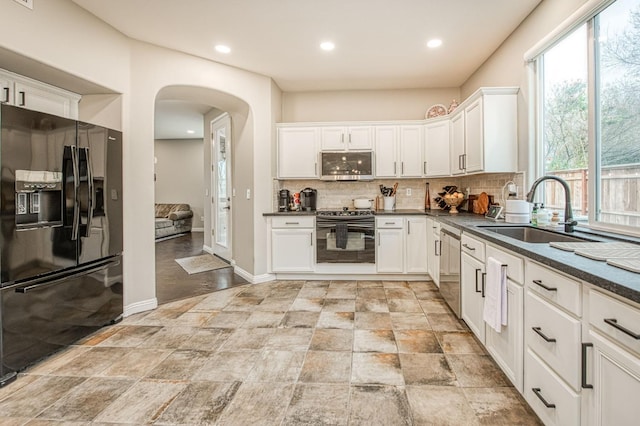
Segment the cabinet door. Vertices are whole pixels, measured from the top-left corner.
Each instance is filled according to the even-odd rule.
[[[508,279],[507,284],[507,325],[502,327],[501,333],[498,333],[490,327],[486,327],[486,348],[518,390],[522,393],[523,387],[523,349],[524,345],[523,328],[523,288],[512,281]]]
[[[485,343],[485,323],[483,319],[484,295],[483,282],[483,275],[485,268],[485,264],[462,252],[461,259],[461,292],[462,318],[469,327],[483,344]]]
[[[306,272],[313,271],[314,259],[314,250],[313,229],[272,229],[272,270],[275,272]]]
[[[427,258],[428,272],[434,282],[436,282],[435,274],[436,270],[436,264],[438,260],[436,256],[436,252],[434,230],[434,220],[430,218],[426,218],[426,230]]]
[[[428,231],[427,226],[427,219],[424,217],[407,217],[406,224],[406,234],[407,238],[406,245],[406,273],[428,273],[427,235]]]
[[[422,126],[418,125],[404,125],[399,127],[400,141],[400,175],[403,177],[421,177],[423,165],[422,162],[422,147],[423,143],[422,130]]]
[[[375,131],[375,176],[378,178],[393,177],[397,176],[397,126],[376,126]]]
[[[426,177],[442,176],[448,176],[450,173],[450,139],[449,120],[445,120],[425,125],[424,144],[424,154],[423,172]]]
[[[317,149],[317,129],[314,127],[303,127],[297,128],[294,127],[290,128],[278,128],[278,178],[317,178],[317,160],[318,156]]]
[[[320,145],[322,151],[341,151],[347,149],[347,128],[340,126],[338,127],[320,127]]]
[[[15,90],[14,99],[15,105],[29,109],[69,118],[78,118],[70,116],[70,99],[51,90],[47,90],[46,86],[41,86],[37,84],[29,84],[22,82],[16,82],[14,86]]]
[[[637,397],[640,393],[640,359],[617,345],[602,337],[596,332],[589,330],[589,337],[593,344],[593,375],[591,380],[593,387],[593,400],[589,408],[591,424],[600,426],[615,425],[627,425],[638,424],[640,417],[640,406],[637,402]]]
[[[377,272],[388,273],[403,273],[404,248],[403,229],[377,229],[376,260]]]
[[[484,138],[482,97],[474,102],[465,109],[465,151],[464,166],[467,173],[480,171],[484,170]]]
[[[453,175],[465,173],[463,162],[464,161],[465,147],[464,131],[465,127],[465,117],[462,110],[458,115],[452,117],[450,124],[450,141],[451,145],[450,166],[450,170]]]
[[[12,105],[14,100],[13,85],[13,81],[0,73],[0,103],[4,103]]]
[[[372,126],[355,126],[353,127],[349,127],[347,135],[345,137],[347,144],[347,148],[350,150],[371,150],[373,146],[373,130]]]

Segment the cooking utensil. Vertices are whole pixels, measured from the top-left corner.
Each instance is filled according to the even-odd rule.
[[[398,184],[398,183],[397,181],[394,185],[391,193],[390,196],[395,196],[397,190]]]

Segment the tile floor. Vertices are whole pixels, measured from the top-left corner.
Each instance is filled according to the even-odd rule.
[[[0,425],[88,424],[238,425],[537,425],[541,423],[463,324],[452,316],[432,282],[338,281],[281,281],[270,283],[240,286],[167,304],[154,311],[131,316],[119,324],[107,328],[26,371],[13,383],[0,390]]]

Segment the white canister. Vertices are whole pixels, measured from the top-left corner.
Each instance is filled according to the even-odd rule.
[[[524,224],[528,224],[530,221],[530,214],[528,213],[506,213],[505,216],[505,223]]]
[[[395,206],[395,196],[384,196],[383,199],[383,206],[384,210],[394,210]]]
[[[505,213],[524,214],[529,214],[531,207],[530,203],[525,200],[506,200],[506,208]]]

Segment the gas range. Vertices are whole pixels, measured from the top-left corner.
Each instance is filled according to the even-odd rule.
[[[321,210],[317,211],[317,216],[342,217],[365,216],[372,216],[376,213],[372,210],[364,209],[360,209],[356,210]]]

